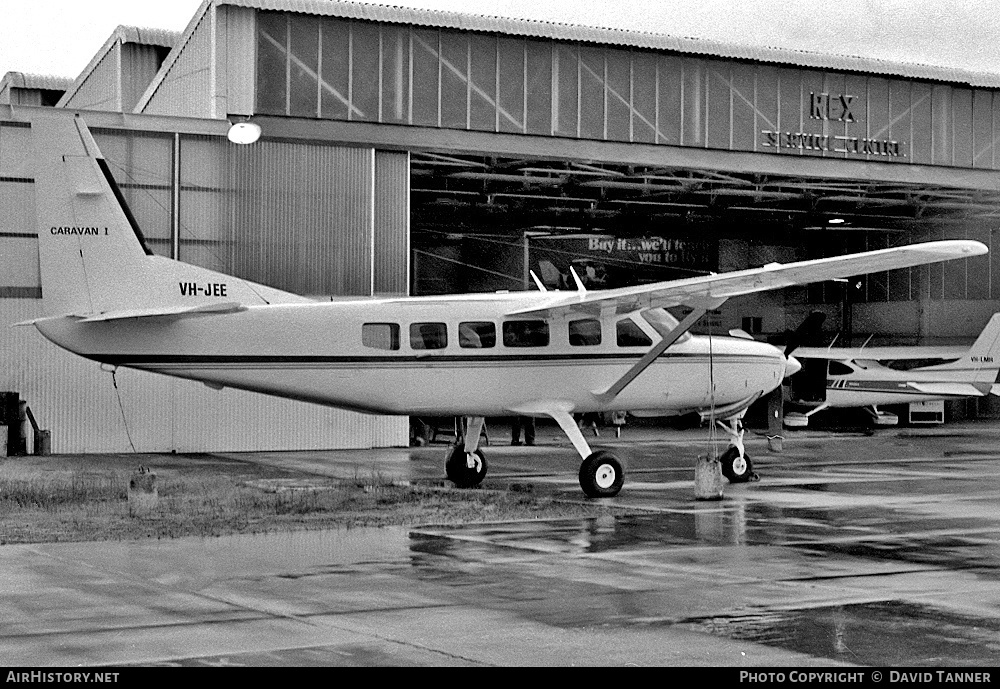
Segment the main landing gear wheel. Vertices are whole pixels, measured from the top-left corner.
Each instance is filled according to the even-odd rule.
[[[753,470],[753,465],[749,455],[745,454],[741,457],[739,452],[736,447],[730,446],[723,454],[720,458],[722,474],[727,478],[730,483],[736,483],[749,482],[758,480],[758,476]]]
[[[624,483],[624,472],[620,462],[612,453],[605,451],[597,451],[588,456],[581,465],[579,475],[580,485],[586,495],[591,498],[612,497],[618,494]]]
[[[452,447],[449,451],[445,466],[447,478],[460,488],[470,488],[478,486],[483,480],[487,472],[487,463],[483,453],[478,449],[471,453],[465,452],[464,445],[460,444]]]

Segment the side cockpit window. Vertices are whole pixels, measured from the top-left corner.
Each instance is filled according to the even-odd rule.
[[[833,376],[842,376],[854,373],[854,369],[844,363],[837,361],[829,361],[828,375]]]
[[[365,347],[384,350],[398,350],[400,347],[400,325],[393,323],[366,323],[362,325],[362,343]]]

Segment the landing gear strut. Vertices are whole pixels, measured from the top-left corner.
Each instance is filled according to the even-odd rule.
[[[621,461],[612,453],[602,450],[592,452],[579,427],[569,412],[558,410],[556,411],[546,411],[560,426],[576,449],[582,460],[579,472],[579,483],[587,497],[596,498],[613,497],[619,493],[624,483],[624,471]]]

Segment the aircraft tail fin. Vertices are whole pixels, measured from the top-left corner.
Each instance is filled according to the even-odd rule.
[[[47,316],[74,315],[88,318],[140,311],[148,315],[186,311],[211,312],[223,304],[253,304],[305,302],[309,299],[212,271],[153,255],[107,164],[82,118],[67,115],[38,117],[32,124],[36,163],[35,180],[40,266],[44,310]]]
[[[1000,370],[1000,313],[996,313],[991,318],[969,350],[960,360],[948,366],[975,370],[973,382],[977,383],[992,384],[997,381],[997,375]]]

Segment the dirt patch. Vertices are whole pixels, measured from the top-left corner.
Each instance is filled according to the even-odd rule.
[[[0,544],[183,537],[353,526],[440,524],[598,516],[616,510],[599,504],[559,500],[550,495],[537,494],[517,484],[506,490],[458,490],[445,481],[411,485],[394,481],[374,471],[347,479],[325,477],[209,455],[101,455],[65,456],[19,457],[0,460]],[[141,460],[153,466],[143,480]]]

